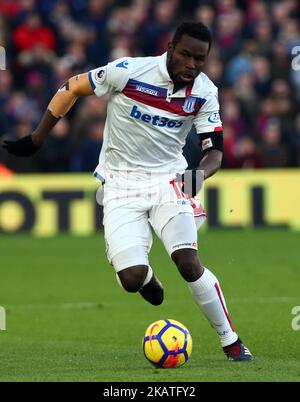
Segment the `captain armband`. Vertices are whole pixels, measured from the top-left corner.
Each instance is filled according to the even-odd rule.
[[[75,103],[78,97],[93,94],[93,91],[88,78],[87,74],[83,74],[71,78],[59,88],[57,92],[52,99],[48,105],[48,109],[54,117],[59,118],[64,116],[72,107]]]
[[[203,152],[204,153],[205,153],[211,150],[215,149],[220,151],[223,152],[223,131],[215,131],[213,132],[203,133],[199,134],[200,138],[200,146]]]

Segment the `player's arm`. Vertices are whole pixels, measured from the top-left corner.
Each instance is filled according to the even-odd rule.
[[[222,163],[223,153],[223,130],[218,130],[220,131],[201,134],[200,135],[201,140],[200,145],[204,153],[204,155],[199,165],[198,169],[204,172],[204,179],[210,177],[216,173],[220,168]]]
[[[129,59],[121,58],[105,66],[100,67],[83,74],[71,78],[59,89],[50,102],[46,111],[38,127],[31,135],[24,137],[17,141],[5,141],[3,146],[8,152],[17,156],[29,156],[35,153],[41,147],[52,128],[54,127],[61,117],[65,116],[75,103],[78,97],[92,95],[101,96],[116,91],[122,91],[128,81],[130,73],[130,64]]]
[[[94,94],[94,92],[88,77],[88,72],[71,78],[61,86],[51,100],[45,113],[37,129],[32,133],[32,141],[37,146],[41,146],[51,130],[56,124],[60,118],[65,116],[73,106],[78,98],[82,96],[88,96]]]
[[[204,155],[198,167],[191,171],[186,171],[183,178],[183,192],[189,196],[194,197],[201,189],[204,180],[213,175],[218,171],[221,166],[223,154],[223,133],[220,129],[216,132],[212,132],[204,133],[199,134],[200,140],[200,145],[204,154]]]
[[[94,94],[92,86],[89,79],[88,72],[71,78],[65,83],[61,87],[52,98],[38,126],[31,135],[26,136],[16,141],[4,141],[3,148],[5,148],[8,152],[17,156],[29,156],[33,154],[41,147],[52,128],[54,127],[61,117],[65,116],[75,103],[80,96],[86,96]]]
[[[192,172],[192,177],[189,181],[189,187],[187,193],[190,195],[195,196],[201,189],[203,181],[217,172],[221,166],[223,154],[223,131],[222,124],[219,112],[219,105],[217,91],[217,87],[213,86],[211,92],[207,97],[204,104],[198,113],[193,122],[197,132],[199,139],[200,146],[204,155],[197,169]],[[186,193],[186,188],[184,192]]]
[[[223,154],[224,153],[218,150],[211,150],[210,152],[206,153],[200,163],[199,168],[201,170],[204,172],[204,179],[206,179],[211,176],[215,174],[220,168],[222,163]]]

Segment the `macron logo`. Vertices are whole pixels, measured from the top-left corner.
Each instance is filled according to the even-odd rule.
[[[136,120],[141,120],[146,123],[159,127],[175,128],[179,128],[183,125],[183,121],[179,120],[172,120],[168,118],[156,115],[152,116],[148,114],[144,114],[140,111],[139,111],[137,106],[133,106],[130,115],[132,117]]]
[[[127,69],[129,64],[130,63],[126,60],[122,62],[121,62],[116,65],[116,67],[121,68]]]

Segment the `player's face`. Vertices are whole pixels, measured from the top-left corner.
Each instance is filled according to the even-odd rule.
[[[201,72],[208,56],[209,48],[209,43],[189,36],[184,34],[179,42],[175,46],[171,43],[169,43],[168,52],[167,66],[169,74],[176,86],[184,86],[192,82]]]

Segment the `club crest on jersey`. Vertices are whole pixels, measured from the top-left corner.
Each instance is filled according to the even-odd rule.
[[[195,109],[196,99],[195,97],[189,96],[188,99],[187,97],[183,106],[183,111],[187,113],[191,113],[194,112]]]

